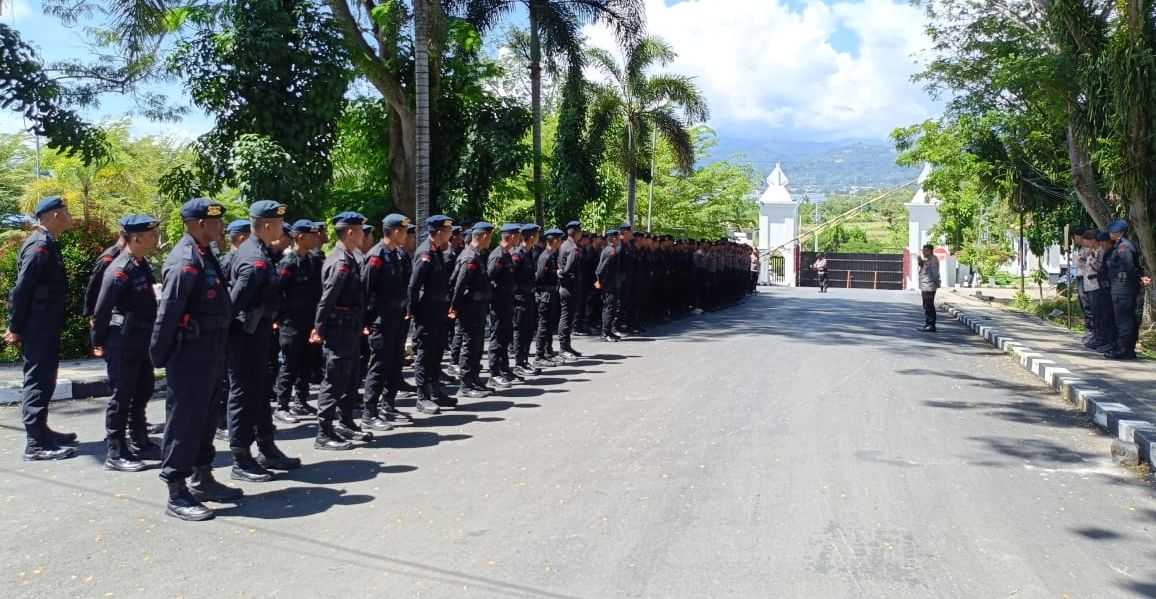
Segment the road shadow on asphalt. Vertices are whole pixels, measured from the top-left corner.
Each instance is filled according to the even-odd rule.
[[[316,485],[347,484],[366,481],[383,474],[398,474],[410,472],[417,470],[417,466],[407,465],[386,465],[381,462],[368,460],[354,459],[339,459],[335,460],[321,460],[303,465],[301,468],[277,474],[276,480],[288,480]]]
[[[366,504],[374,500],[375,496],[360,494],[348,494],[345,490],[316,486],[294,486],[245,496],[234,505],[213,508],[217,515],[223,517],[243,517],[269,520],[306,517],[326,512],[336,506],[349,506]]]
[[[443,435],[435,432],[415,430],[410,430],[403,432],[385,435],[374,440],[373,447],[379,447],[401,449],[410,449],[435,446],[447,442],[460,441],[470,439],[473,435],[458,434]]]

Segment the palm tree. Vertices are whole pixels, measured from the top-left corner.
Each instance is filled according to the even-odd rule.
[[[710,113],[704,99],[689,77],[670,74],[651,75],[647,72],[652,65],[666,66],[677,56],[670,45],[659,37],[646,36],[625,45],[624,63],[620,65],[610,53],[602,49],[590,49],[586,56],[607,75],[609,82],[594,85],[594,100],[591,114],[596,130],[606,131],[612,125],[620,125],[625,139],[608,145],[627,179],[627,223],[634,224],[637,180],[638,176],[648,177],[649,154],[655,150],[642,145],[653,129],[672,149],[679,169],[687,174],[695,163],[694,147],[688,127],[691,123],[706,121]]]
[[[416,122],[416,173],[415,222],[422,223],[430,214],[430,181],[431,159],[430,131],[429,42],[428,8],[425,4],[426,0],[413,0],[415,26],[415,100]]]
[[[644,23],[644,0],[468,0],[467,17],[483,33],[498,23],[503,16],[521,6],[525,6],[528,13],[530,41],[530,56],[531,100],[533,116],[532,138],[533,142],[533,179],[535,220],[540,225],[544,225],[544,210],[542,196],[542,145],[541,72],[543,51],[564,54],[575,63],[582,59],[582,40],[581,27],[586,23],[601,22],[611,26],[621,43],[627,43],[641,33]]]

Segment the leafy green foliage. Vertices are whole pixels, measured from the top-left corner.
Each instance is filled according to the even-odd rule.
[[[106,152],[104,140],[100,130],[85,122],[72,110],[67,109],[63,89],[55,82],[50,80],[33,49],[23,41],[18,33],[6,24],[0,23],[0,108],[19,111],[33,126],[33,132],[47,137],[49,147],[60,150],[71,156],[78,156],[84,163],[90,163],[104,156]]]
[[[222,4],[213,18],[200,23],[194,35],[182,43],[168,65],[171,71],[182,75],[195,104],[216,116],[215,129],[201,138],[200,148],[208,165],[205,179],[238,184],[251,199],[270,198],[289,203],[291,216],[324,213],[326,188],[331,176],[330,152],[335,140],[345,92],[351,76],[348,52],[334,22],[313,0],[231,0]],[[270,161],[279,156],[283,160],[277,169]]]

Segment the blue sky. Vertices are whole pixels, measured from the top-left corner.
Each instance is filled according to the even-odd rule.
[[[711,125],[725,138],[757,141],[763,139],[823,141],[856,140],[885,140],[889,130],[935,116],[940,109],[909,79],[918,69],[914,59],[927,48],[921,11],[905,0],[856,0],[852,1],[788,0],[646,0],[649,30],[669,40],[680,56],[667,70],[693,76],[711,104]],[[39,0],[0,0],[7,3],[0,19],[16,28],[49,61],[89,54],[81,24],[67,29],[57,19],[41,15]],[[190,139],[211,127],[211,119],[194,108],[180,123],[154,123],[134,118],[135,134],[161,134]],[[133,109],[130,99],[109,97],[85,116],[96,120],[121,117]],[[0,112],[0,131],[13,131],[21,127],[19,116]],[[612,39],[606,31],[588,27],[591,43],[612,47]],[[161,92],[188,101],[178,83],[159,86]]]

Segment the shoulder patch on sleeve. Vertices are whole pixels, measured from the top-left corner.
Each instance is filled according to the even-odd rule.
[[[279,275],[282,276],[289,276],[293,274],[291,270],[287,268],[283,268],[279,270]]]
[[[373,268],[380,268],[384,262],[377,256],[371,256],[368,261],[369,265]]]
[[[199,269],[192,265],[184,265],[181,270],[183,273],[187,273],[195,275],[199,273]]]
[[[266,261],[262,260],[258,260],[254,261],[254,267],[262,269],[268,268],[268,264]]]
[[[47,248],[42,245],[37,247],[37,253],[40,254],[46,255],[49,253],[47,249]]]
[[[113,257],[109,256],[103,256],[102,258],[102,262],[106,264],[111,263],[114,259]]]
[[[422,255],[421,259],[423,262],[427,262],[431,261],[431,257],[429,253],[426,253]]]

